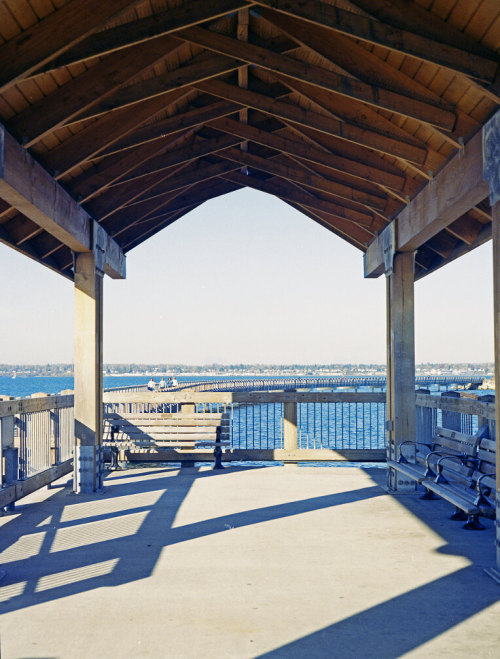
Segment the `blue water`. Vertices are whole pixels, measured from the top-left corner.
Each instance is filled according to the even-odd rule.
[[[17,376],[16,378],[0,376],[0,395],[8,395],[16,397],[26,397],[34,393],[42,392],[50,394],[55,394],[67,389],[73,389],[74,385],[74,380],[72,376]],[[141,375],[139,376],[104,376],[103,381],[105,389],[126,386],[148,384],[149,376]],[[179,382],[186,381],[201,381],[209,379],[206,377],[201,377],[192,376],[188,377],[177,377]],[[157,376],[156,381],[160,380]]]

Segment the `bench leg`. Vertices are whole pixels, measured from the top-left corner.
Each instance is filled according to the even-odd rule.
[[[425,500],[433,500],[438,499],[437,495],[433,492],[430,490],[426,489],[425,494],[420,497],[420,499]]]
[[[222,463],[222,450],[221,446],[216,446],[214,452],[214,464],[213,469],[215,470],[224,469],[224,467]]]
[[[464,529],[469,530],[484,530],[485,526],[480,523],[477,515],[470,515],[469,514],[467,523],[463,526]]]
[[[118,448],[114,446],[113,446],[111,447],[110,448],[110,461],[109,470],[117,470],[119,469],[118,460]]]
[[[450,516],[450,520],[457,521],[465,521],[468,519],[466,514],[460,509],[461,508],[455,507],[455,512]]]

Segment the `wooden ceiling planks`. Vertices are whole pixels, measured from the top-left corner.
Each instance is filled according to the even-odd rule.
[[[128,251],[206,200],[247,186],[274,195],[363,251],[371,240],[480,128],[500,104],[500,82],[497,75],[500,46],[500,6],[487,0],[412,0],[112,0],[104,4],[95,0],[11,0],[0,4],[0,121]],[[486,207],[473,208],[419,248],[416,261],[419,277],[485,240],[491,218]],[[71,258],[57,241],[0,199],[0,240],[71,277]],[[92,16],[83,16],[83,5]],[[55,36],[46,39],[50,27]]]

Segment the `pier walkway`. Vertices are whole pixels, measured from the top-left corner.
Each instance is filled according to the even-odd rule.
[[[38,658],[79,659],[86,657],[213,658],[417,657],[499,657],[500,587],[482,571],[490,565],[494,538],[493,521],[484,532],[471,534],[448,519],[449,507],[444,501],[423,501],[413,494],[386,494],[384,469],[289,467],[253,467],[249,465],[213,472],[209,467],[193,468],[130,469],[109,475],[103,492],[75,496],[62,478],[55,490],[39,490],[19,503],[16,513],[0,518],[4,577],[0,583],[3,659]]]
[[[305,376],[303,377],[273,377],[232,380],[216,380],[201,382],[182,383],[175,390],[181,390],[187,388],[202,392],[263,391],[295,391],[299,389],[310,389],[323,388],[327,389],[368,387],[377,388],[386,388],[386,377],[370,376],[335,376],[315,377]],[[463,388],[467,387],[476,388],[482,384],[485,378],[476,374],[462,375],[449,375],[440,376],[415,376],[415,386],[426,388],[431,386],[446,387],[454,384]]]

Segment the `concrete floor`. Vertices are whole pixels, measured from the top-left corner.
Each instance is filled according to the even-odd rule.
[[[77,498],[67,487],[36,493],[23,501],[16,514],[0,518],[2,559],[5,576],[0,583],[2,659],[57,659],[152,657],[197,658],[304,657],[500,657],[500,586],[482,571],[494,561],[493,523],[484,532],[468,532],[447,518],[451,507],[443,501],[421,501],[416,495],[389,496],[384,490],[385,471],[348,468],[233,468],[223,470],[134,469],[114,473],[107,479],[104,494]]]

